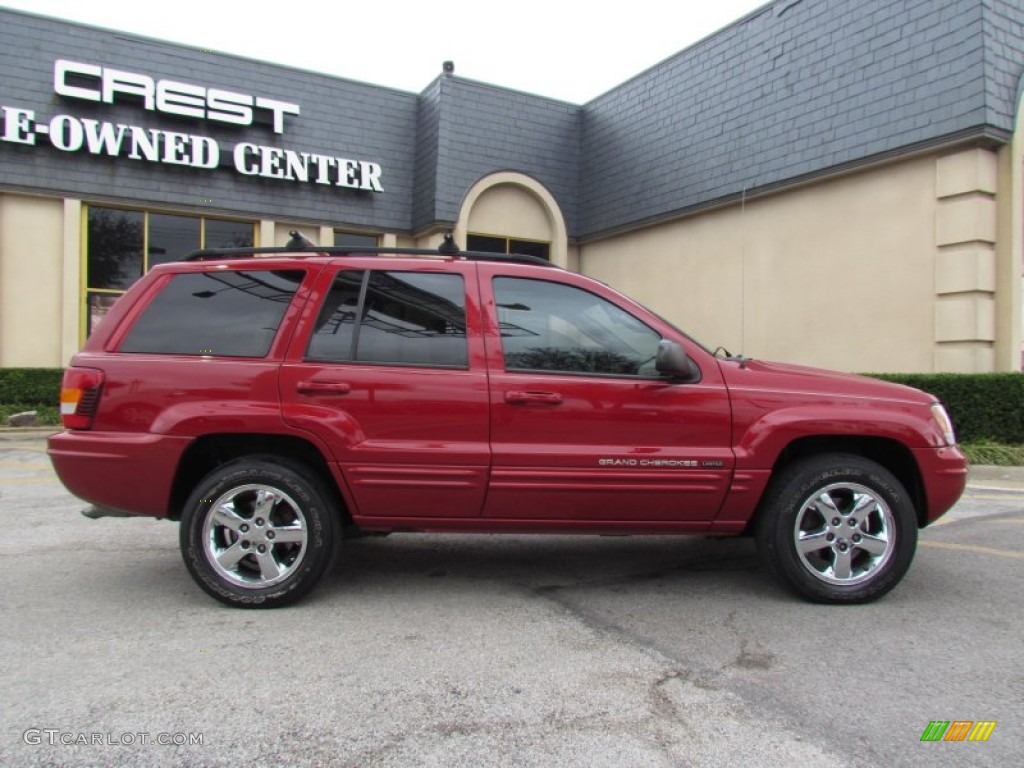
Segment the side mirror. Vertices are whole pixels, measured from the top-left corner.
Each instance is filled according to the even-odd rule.
[[[655,366],[657,371],[674,379],[689,381],[694,381],[700,379],[700,372],[695,363],[688,356],[680,344],[670,340],[664,339],[659,342],[655,362]]]

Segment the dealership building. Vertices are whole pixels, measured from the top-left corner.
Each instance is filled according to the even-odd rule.
[[[202,247],[283,245],[295,228],[320,245],[436,246],[450,230],[461,247],[529,253],[602,280],[647,305],[710,347],[723,346],[737,353],[855,371],[1004,371],[1021,369],[1024,161],[1019,88],[1024,70],[1024,4],[1017,0],[776,0],[581,106],[462,78],[446,64],[421,93],[411,93],[0,8],[0,366],[64,366],[119,295],[148,269]]]

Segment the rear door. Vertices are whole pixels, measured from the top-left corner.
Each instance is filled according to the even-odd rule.
[[[463,263],[434,264],[410,259],[348,258],[321,274],[300,332],[293,341],[280,378],[285,419],[294,426],[313,432],[328,444],[346,480],[356,514],[363,517],[422,518],[475,517],[481,513],[489,462],[487,378],[474,264]]]
[[[693,345],[651,314],[604,287],[569,273],[552,271],[552,278],[504,265],[480,264],[481,292],[488,318],[487,337],[490,365],[492,472],[485,514],[493,518],[555,521],[688,522],[698,529],[713,518],[725,495],[735,461],[730,446],[730,405],[717,365],[708,362],[698,382],[672,382],[658,375],[653,360],[662,337]]]

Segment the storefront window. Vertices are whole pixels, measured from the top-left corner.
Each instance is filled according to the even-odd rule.
[[[335,246],[344,247],[375,247],[379,244],[377,236],[340,231],[342,230],[335,230],[334,237]]]
[[[468,234],[467,239],[467,250],[484,252],[488,253],[519,254],[539,257],[548,260],[550,259],[550,243],[546,242],[505,237],[477,234]]]
[[[148,218],[147,270],[159,264],[179,260],[191,252],[199,249],[201,241],[201,219],[192,217],[151,213]]]
[[[143,274],[144,226],[144,214],[140,212],[98,208],[90,208],[88,218],[88,242],[89,246],[88,285],[94,289],[126,289]]]
[[[254,223],[142,211],[90,206],[87,216],[85,322],[87,336],[92,331],[120,295],[153,266],[181,259],[191,252],[203,248],[250,247],[254,245]]]
[[[239,248],[252,247],[254,243],[252,223],[213,219],[204,219],[204,242],[203,247],[208,249],[219,248]]]

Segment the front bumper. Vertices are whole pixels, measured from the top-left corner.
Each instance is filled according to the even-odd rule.
[[[916,451],[916,457],[921,473],[925,495],[925,507],[923,511],[922,527],[933,522],[946,512],[958,501],[966,486],[968,471],[968,461],[958,446]]]

